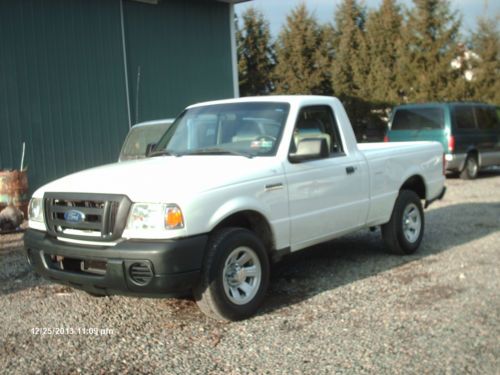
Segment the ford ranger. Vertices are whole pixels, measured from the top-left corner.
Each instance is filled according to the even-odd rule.
[[[28,260],[37,272],[51,280],[82,289],[94,295],[125,294],[148,296],[167,296],[192,293],[203,313],[221,320],[241,320],[254,314],[264,299],[270,276],[270,264],[283,256],[361,229],[381,226],[382,237],[389,252],[409,255],[419,248],[424,232],[423,207],[444,195],[443,150],[440,143],[429,142],[357,144],[346,112],[337,98],[317,96],[269,96],[218,101],[193,105],[184,110],[145,159],[111,164],[79,172],[54,181],[40,188],[34,193],[29,206],[29,227],[24,238]]]

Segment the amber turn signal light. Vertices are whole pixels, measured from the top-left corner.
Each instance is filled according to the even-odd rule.
[[[183,216],[181,211],[179,207],[175,206],[170,206],[166,208],[165,217],[165,227],[168,229],[176,229],[183,228],[184,226]]]

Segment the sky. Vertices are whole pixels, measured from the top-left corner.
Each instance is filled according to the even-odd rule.
[[[332,22],[334,12],[341,0],[253,0],[248,2],[237,4],[234,8],[239,17],[249,6],[253,6],[263,12],[264,16],[270,23],[271,32],[274,37],[278,35],[282,25],[286,20],[286,16],[300,3],[304,1],[310,12],[311,10],[321,23]],[[475,29],[477,17],[487,15],[500,17],[500,0],[449,0],[452,8],[458,10],[462,16],[462,32],[466,34]],[[383,0],[364,0],[364,4],[369,8],[377,8]],[[409,0],[399,0],[399,4],[404,6],[411,7],[413,1]]]

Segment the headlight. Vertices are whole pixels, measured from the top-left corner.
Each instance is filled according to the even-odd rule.
[[[29,203],[28,212],[28,214],[29,220],[39,222],[44,222],[43,205],[43,199],[41,198],[32,198]]]
[[[184,227],[184,223],[182,213],[180,209],[177,205],[170,204],[136,203],[132,207],[129,216],[126,229],[133,231],[156,231],[168,229],[180,229]]]

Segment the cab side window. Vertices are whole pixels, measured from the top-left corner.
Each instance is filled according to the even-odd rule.
[[[327,143],[330,156],[340,156],[345,155],[337,124],[331,108],[330,106],[309,106],[301,109],[295,127],[290,151],[294,152],[298,144],[301,140],[314,138],[319,139],[324,139]]]

